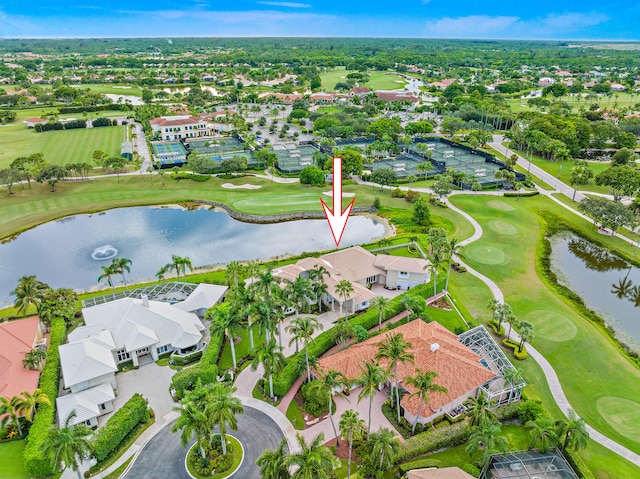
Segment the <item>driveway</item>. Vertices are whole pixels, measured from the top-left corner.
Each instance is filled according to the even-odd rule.
[[[136,461],[123,477],[123,479],[190,479],[184,465],[187,448],[183,448],[180,443],[180,433],[172,434],[170,430],[173,422],[147,442],[140,451]],[[265,449],[276,449],[283,435],[279,427],[269,416],[248,406],[244,406],[244,414],[238,416],[238,431],[228,431],[241,441],[245,451],[244,461],[232,478],[260,479],[260,472],[255,462]],[[189,446],[195,442],[191,441]]]

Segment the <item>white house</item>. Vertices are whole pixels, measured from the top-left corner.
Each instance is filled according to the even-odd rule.
[[[202,283],[200,283],[196,288],[184,301],[175,304],[173,305],[183,311],[195,313],[202,319],[207,310],[219,302],[223,300],[229,288],[225,286]]]
[[[189,115],[176,115],[174,116],[165,116],[152,119],[149,123],[154,133],[159,132],[162,139],[166,141],[173,141],[185,138],[192,138],[206,136],[210,133],[208,127],[207,122],[201,118]]]
[[[109,383],[105,383],[94,387],[86,389],[74,394],[58,397],[56,401],[56,407],[60,428],[64,425],[71,412],[75,410],[76,416],[70,420],[69,424],[72,425],[83,423],[90,427],[98,427],[97,418],[114,410],[113,401],[116,397],[113,389]]]

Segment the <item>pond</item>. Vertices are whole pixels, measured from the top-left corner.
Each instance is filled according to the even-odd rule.
[[[86,291],[97,287],[102,265],[109,265],[113,256],[132,259],[131,273],[126,276],[129,283],[154,279],[158,270],[170,261],[172,254],[189,257],[194,267],[257,259],[266,259],[278,256],[331,249],[335,244],[326,220],[304,220],[272,224],[253,224],[236,221],[223,212],[201,209],[190,211],[175,207],[136,207],[111,210],[97,214],[72,216],[38,226],[21,234],[14,240],[0,245],[0,306],[6,306],[14,300],[10,294],[21,276],[32,275],[55,288],[63,287]],[[341,247],[363,243],[384,235],[385,225],[371,218],[362,216],[353,216],[349,220],[341,242]],[[113,278],[118,285],[122,278]],[[100,287],[109,287],[104,280]]]
[[[552,250],[551,262],[553,271],[557,274],[560,282],[581,296],[588,307],[598,313],[616,333],[620,340],[638,351],[640,342],[640,268],[629,264],[609,251],[570,233],[563,233],[554,236],[551,240]]]

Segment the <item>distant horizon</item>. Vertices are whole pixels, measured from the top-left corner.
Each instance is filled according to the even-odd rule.
[[[620,0],[611,0],[605,3],[594,0],[566,0],[544,4],[513,2],[490,2],[480,3],[470,0],[460,0],[454,4],[441,0],[406,0],[397,6],[378,0],[239,0],[222,5],[212,0],[186,0],[178,5],[172,0],[140,0],[134,4],[127,0],[111,0],[108,5],[94,4],[85,0],[69,0],[63,6],[43,0],[28,2],[13,2],[0,7],[0,39],[158,38],[169,37],[245,38],[260,37],[395,38],[428,39],[634,42],[640,40],[640,4],[633,4]]]

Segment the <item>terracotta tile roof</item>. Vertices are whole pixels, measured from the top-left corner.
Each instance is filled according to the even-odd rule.
[[[387,92],[377,91],[376,96],[380,99],[386,101],[409,101],[414,103],[419,102],[419,99],[412,95],[401,94],[392,92]]]
[[[176,126],[198,124],[198,122],[202,121],[200,118],[192,116],[180,116],[176,117],[164,117],[154,118],[148,122],[153,125],[157,125],[162,127],[167,126]]]
[[[475,477],[456,467],[432,468],[416,469],[407,471],[407,479],[472,479]]]
[[[27,351],[33,348],[39,328],[39,317],[32,317],[20,320],[0,324],[0,396],[11,398],[25,391],[32,392],[37,388],[40,372],[25,369],[22,362]]]
[[[324,262],[328,263],[330,267],[338,271],[343,278],[352,281],[358,281],[374,275],[385,274],[385,271],[375,265],[376,256],[372,253],[359,246],[336,251],[322,256],[321,258]]]
[[[403,383],[406,377],[415,374],[416,370],[438,372],[435,383],[447,387],[448,393],[431,393],[429,403],[423,407],[421,415],[426,418],[443,406],[475,389],[495,377],[495,374],[480,363],[480,356],[458,341],[457,336],[436,322],[427,323],[418,319],[392,330],[396,333],[401,333],[406,341],[413,345],[409,349],[415,356],[415,364],[398,364],[398,374],[403,388],[409,392],[401,401],[402,406],[412,414],[417,415],[420,400],[416,397],[409,399],[409,395],[414,392],[414,388]],[[321,371],[336,370],[342,372],[348,379],[355,380],[360,374],[362,364],[367,361],[373,361],[380,342],[384,340],[384,334],[354,345],[347,349],[320,360],[317,367]],[[380,364],[385,368],[389,362],[381,359]],[[431,348],[434,344],[440,345],[435,352]]]
[[[375,265],[387,271],[401,271],[415,273],[424,273],[430,264],[427,260],[422,259],[387,255],[377,255],[375,259]]]
[[[47,121],[47,120],[37,117],[30,117],[32,118],[28,118],[23,122],[32,123],[46,123]]]

